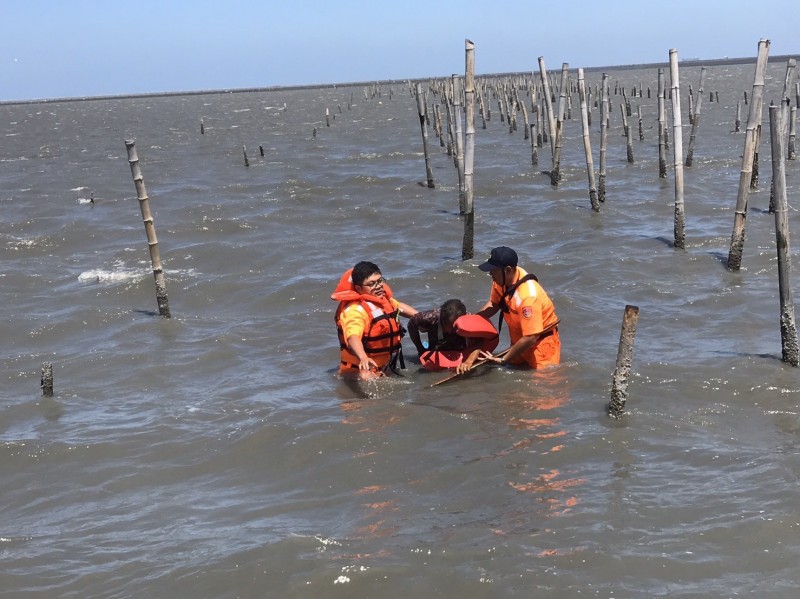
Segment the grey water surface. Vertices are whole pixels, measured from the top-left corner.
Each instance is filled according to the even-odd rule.
[[[502,121],[490,88],[484,93],[492,118],[475,132],[475,259],[462,262],[457,176],[451,159],[430,132],[436,189],[427,189],[416,103],[407,84],[380,85],[380,96],[353,87],[0,105],[0,597],[558,597],[795,597],[800,579],[800,372],[782,362],[774,217],[767,212],[771,174],[767,111],[760,144],[760,187],[750,195],[743,266],[737,274],[726,269],[749,105],[742,105],[742,133],[733,133],[736,102],[752,89],[754,64],[709,67],[704,92],[719,91],[719,102],[704,101],[692,168],[685,169],[686,250],[673,248],[673,177],[658,179],[655,69],[609,71],[611,84],[645,89],[631,104],[643,106],[645,139],[634,141],[635,164],[627,164],[617,93],[609,133],[607,200],[598,214],[590,209],[576,93],[564,143],[561,186],[550,187],[548,146],[532,167],[530,142]],[[474,311],[488,298],[489,278],[475,268],[495,245],[512,245],[552,297],[561,320],[562,366],[545,372],[486,368],[468,379],[430,388],[442,375],[421,372],[408,340],[404,376],[355,388],[336,377],[338,350],[330,294],[343,271],[362,258],[377,262],[399,299],[425,310],[458,296]],[[123,143],[135,137],[164,263],[172,319],[159,318],[145,234]],[[625,305],[640,306],[626,418],[610,420],[606,412]],[[780,100],[786,64],[770,64],[764,105]],[[786,164],[792,232],[798,226],[798,164]],[[43,398],[38,380],[43,362],[53,362],[56,396]],[[684,122],[689,85],[697,92],[699,65],[681,70]],[[599,109],[593,108],[592,142],[598,167]]]

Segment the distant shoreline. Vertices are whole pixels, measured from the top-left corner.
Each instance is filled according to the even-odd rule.
[[[424,77],[400,79],[361,81],[357,82],[312,84],[204,90],[92,96],[0,101],[0,106],[13,105],[57,103],[145,98],[242,93],[304,90],[343,87],[361,87],[373,85],[395,85],[410,82],[422,82],[444,78],[442,77]],[[754,63],[757,57],[742,57],[740,58],[705,59],[683,59],[679,61],[680,67],[709,66],[719,66]],[[631,70],[669,67],[669,62],[661,62],[595,67],[584,67],[585,72]],[[480,78],[496,78],[528,75],[532,71],[475,75]],[[785,62],[796,55],[778,55],[769,57],[769,63]],[[560,70],[548,69],[553,72],[560,72]]]

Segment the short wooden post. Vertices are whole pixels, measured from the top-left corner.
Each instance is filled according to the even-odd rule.
[[[434,188],[435,186],[428,146],[428,133],[425,116],[425,111],[422,104],[422,94],[421,83],[416,83],[416,98],[420,125],[421,129],[427,182],[427,188]]]
[[[730,245],[727,264],[728,270],[739,271],[741,264],[745,235],[745,222],[754,161],[755,159],[758,131],[760,127],[763,102],[763,94],[770,42],[765,39],[761,39],[759,45],[753,88],[753,101],[750,107],[745,136],[745,141],[734,220],[734,225]]]
[[[797,106],[791,106],[790,110],[787,155],[788,160],[796,160],[796,150],[795,146],[796,138],[796,118]]]
[[[617,357],[612,383],[611,400],[609,406],[609,416],[617,419],[623,417],[633,353],[633,349],[639,310],[638,306],[626,305],[622,324]]]
[[[703,92],[706,73],[706,66],[701,67],[700,78],[697,100],[695,104],[689,143],[686,156],[685,163],[685,167],[691,167],[693,163],[693,155],[696,138],[696,135],[700,120],[700,113],[704,92]]]
[[[42,364],[41,377],[41,386],[44,397],[53,397],[54,393],[53,372],[53,368],[52,363],[46,362]]]
[[[162,317],[170,318],[170,313],[165,281],[154,223],[149,205],[149,201],[140,167],[135,145],[135,140],[125,140],[129,163],[139,202],[143,222],[145,227],[156,288],[156,297],[159,309],[159,313]]]
[[[328,127],[330,127],[330,113],[328,108],[327,107],[325,111],[326,125]]]
[[[782,109],[777,106],[769,106],[773,180],[773,192],[775,200],[775,219],[780,301],[780,324],[783,361],[795,367],[800,363],[793,297],[791,282],[791,256],[789,234],[788,203],[786,189],[786,176],[783,150],[784,146],[783,139],[784,130]]]
[[[261,158],[262,157],[264,157],[265,153],[262,145],[259,145],[259,150]]]
[[[242,146],[244,161],[244,165],[245,167],[249,167],[249,161],[245,145]]]
[[[677,49],[669,49],[672,98],[673,144],[675,191],[674,224],[674,248],[684,249],[685,245],[684,185],[683,176],[682,147],[681,110],[680,104],[678,54]]]
[[[465,72],[464,87],[465,109],[465,140],[464,163],[464,189],[465,193],[464,210],[465,217],[464,222],[464,231],[462,247],[462,260],[471,259],[474,255],[474,216],[473,187],[473,173],[475,142],[474,112],[475,100],[475,83],[474,76],[475,54],[475,47],[472,41],[465,39]]]
[[[201,135],[204,134],[205,130],[204,123],[202,119],[201,118],[200,125],[200,131]]]
[[[588,111],[584,75],[584,70],[578,67],[578,86],[584,147],[586,162],[589,190],[590,203],[593,211],[599,211],[599,202],[597,198],[597,193],[594,174],[590,140],[590,133],[588,119]]]

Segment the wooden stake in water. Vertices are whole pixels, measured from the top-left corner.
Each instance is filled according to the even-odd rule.
[[[428,134],[425,116],[425,112],[422,103],[422,96],[421,83],[416,83],[416,96],[420,125],[422,134],[423,146],[427,183],[427,188],[434,188],[435,184],[433,176],[432,167],[428,147]]]
[[[242,147],[244,159],[244,163],[245,167],[249,167],[249,162],[245,145],[242,146]]]
[[[44,397],[53,397],[54,393],[53,372],[53,368],[52,363],[47,362],[42,364],[41,377],[41,386]]]
[[[463,241],[462,246],[462,260],[472,259],[474,255],[474,213],[473,190],[473,173],[475,142],[474,112],[475,102],[475,87],[474,72],[475,58],[474,43],[466,38],[465,43],[465,82],[464,86],[465,104],[465,144],[464,167],[465,212]]]
[[[611,400],[609,406],[609,416],[617,419],[622,417],[624,413],[629,378],[633,354],[633,349],[639,310],[638,306],[626,305],[622,324],[616,364],[612,382]]]
[[[702,105],[704,84],[707,68],[704,66],[701,68],[699,86],[697,98],[694,108],[694,113],[692,119],[692,125],[685,163],[685,167],[691,167],[693,162],[693,155],[696,138],[696,133],[699,126],[701,105]]]
[[[685,244],[684,188],[682,153],[682,138],[679,73],[678,60],[678,53],[676,49],[669,49],[672,98],[673,144],[675,191],[674,224],[674,247],[684,250]]]
[[[136,190],[143,222],[145,227],[156,288],[156,297],[159,309],[159,313],[162,317],[170,318],[170,313],[164,275],[159,252],[159,248],[153,219],[149,205],[149,201],[140,167],[135,145],[135,140],[125,140],[129,163]]]
[[[741,264],[745,235],[745,223],[758,131],[760,125],[763,102],[763,94],[770,42],[766,38],[759,41],[753,90],[745,136],[745,141],[734,220],[734,224],[727,263],[727,268],[732,271],[739,271]]]
[[[790,109],[789,124],[789,131],[787,149],[787,156],[788,160],[796,160],[796,150],[795,146],[796,138],[796,117],[797,107],[793,105]]]
[[[597,198],[597,192],[595,184],[595,179],[593,167],[593,161],[591,149],[587,102],[584,74],[584,70],[578,67],[578,90],[580,101],[581,120],[582,124],[583,140],[586,162],[589,190],[590,203],[592,208],[595,212],[599,211],[599,202]]]
[[[202,119],[201,118],[200,125],[200,133],[203,134],[204,134],[205,130],[204,123]]]
[[[780,325],[782,345],[782,360],[795,368],[800,362],[791,279],[791,259],[785,165],[783,152],[784,144],[784,129],[782,108],[771,105],[769,109],[773,181],[773,191],[775,199],[775,219],[780,301]]]
[[[600,109],[601,113],[600,134],[599,186],[598,201],[602,203],[606,201],[606,166],[607,144],[609,89],[608,75],[603,72],[602,77],[601,102]]]

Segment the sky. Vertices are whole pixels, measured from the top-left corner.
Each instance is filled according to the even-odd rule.
[[[0,101],[377,81],[442,77],[464,72],[464,39],[475,42],[476,75],[538,71],[539,56],[544,57],[547,69],[559,70],[565,61],[573,68],[668,62],[670,48],[677,48],[679,59],[756,57],[759,39],[771,40],[770,55],[800,55],[797,0],[773,0],[767,4],[741,0],[670,0],[666,2],[623,0],[588,1],[480,0],[224,0],[3,0],[0,22]]]

